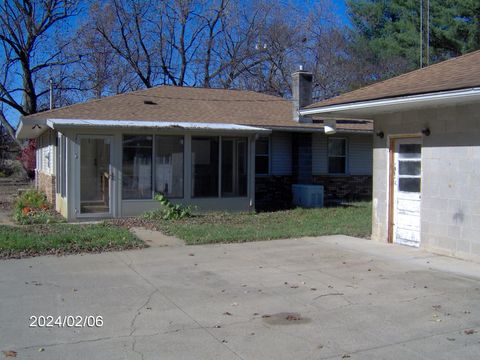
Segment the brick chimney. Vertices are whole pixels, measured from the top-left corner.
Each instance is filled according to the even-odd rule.
[[[298,110],[312,103],[312,91],[313,73],[303,70],[303,66],[300,66],[298,71],[294,72],[292,75],[292,92],[293,114],[293,120],[297,122],[312,122],[308,118],[300,117]]]

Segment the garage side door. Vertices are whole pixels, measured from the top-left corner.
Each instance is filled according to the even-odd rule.
[[[405,245],[419,247],[420,243],[420,215],[421,193],[421,176],[422,172],[421,157],[422,146],[421,143],[421,138],[395,139],[394,170],[394,230],[394,242]]]

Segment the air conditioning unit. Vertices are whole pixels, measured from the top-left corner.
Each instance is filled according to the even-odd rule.
[[[294,184],[293,184],[292,186],[293,200],[293,205],[300,207],[309,208],[318,208],[323,207],[324,203],[324,187],[321,185]]]

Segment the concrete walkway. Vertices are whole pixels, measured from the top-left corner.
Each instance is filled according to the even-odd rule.
[[[437,256],[414,249],[341,236],[318,238],[282,240],[229,245],[156,247],[126,252],[60,257],[52,256],[0,262],[0,351],[17,351],[17,359],[436,359],[480,359],[480,268],[478,264]],[[103,327],[29,327],[31,315],[73,316],[102,315]]]
[[[159,231],[155,231],[147,229],[140,227],[134,227],[129,230],[140,239],[152,247],[158,247],[179,246],[183,246],[186,244],[182,240],[175,237],[166,235]]]

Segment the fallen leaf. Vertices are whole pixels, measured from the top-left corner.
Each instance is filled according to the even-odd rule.
[[[447,340],[450,341],[455,341],[455,338],[451,338],[447,337]]]
[[[192,253],[189,253],[188,256],[196,256]]]
[[[464,330],[464,333],[467,335],[471,335],[477,333],[477,331],[473,329],[468,329]]]
[[[318,289],[314,288],[310,288],[311,291],[316,291]]]
[[[227,311],[228,312],[224,312],[223,315],[232,316],[232,314],[231,313]]]
[[[342,357],[342,359],[348,358],[352,357],[350,355],[346,354],[345,353]]]
[[[2,351],[2,353],[3,353],[5,357],[15,357],[17,356],[17,352],[12,350],[7,350],[9,351]]]

